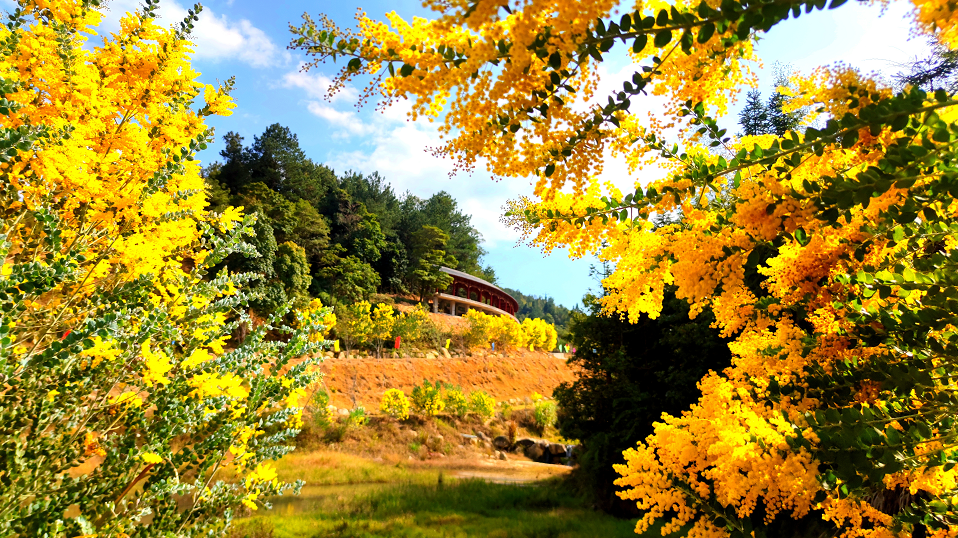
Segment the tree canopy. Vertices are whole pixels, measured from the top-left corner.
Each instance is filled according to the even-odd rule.
[[[506,218],[547,251],[565,245],[573,255],[592,253],[615,266],[604,282],[603,310],[637,320],[661,316],[666,287],[689,304],[691,318],[711,307],[722,335],[731,338],[732,366],[701,378],[699,400],[681,415],[665,417],[642,443],[626,452],[619,482],[645,513],[636,530],[642,532],[660,519],[673,531],[690,524],[695,536],[761,536],[776,518],[801,518],[817,509],[835,533],[860,536],[953,535],[958,529],[958,427],[953,380],[958,374],[958,312],[949,302],[958,296],[958,201],[958,100],[950,90],[907,86],[899,91],[842,63],[792,77],[785,113],[809,106],[805,130],[733,138],[716,122],[743,85],[755,82],[745,63],[756,59],[754,42],[794,18],[826,7],[826,0],[670,2],[625,9],[615,1],[534,0],[526,3],[426,1],[437,17],[406,22],[393,13],[382,23],[361,12],[356,32],[305,16],[290,45],[314,56],[315,62],[345,59],[335,86],[371,74],[369,92],[413,103],[411,118],[438,118],[445,143],[434,151],[454,159],[460,171],[482,164],[496,177],[536,177],[534,195],[511,202]],[[913,27],[949,50],[958,49],[958,8],[952,3],[913,0]],[[600,180],[606,154],[627,163],[632,173],[651,160],[664,164],[662,175],[641,177],[625,192]],[[596,96],[602,63],[615,48],[625,48],[636,67],[611,95]],[[650,93],[667,101],[651,119],[633,106]],[[654,215],[682,214],[681,223],[655,226]]]
[[[254,272],[263,276],[251,288],[260,297],[252,304],[264,315],[297,298],[322,297],[327,303],[360,301],[379,291],[420,293],[427,288],[445,281],[438,269],[442,264],[494,281],[494,270],[482,264],[481,236],[451,194],[441,191],[424,200],[409,193],[397,196],[388,181],[377,173],[364,175],[349,171],[340,176],[326,166],[311,161],[300,148],[297,136],[285,127],[273,123],[246,148],[240,135],[230,132],[224,136],[223,162],[211,163],[204,172],[212,210],[222,210],[231,205],[242,206],[249,213],[258,215],[255,238],[249,239],[260,255],[252,260],[236,254],[225,262],[230,269]]]

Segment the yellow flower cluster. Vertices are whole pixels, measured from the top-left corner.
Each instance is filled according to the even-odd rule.
[[[465,336],[469,345],[485,347],[494,342],[501,349],[505,347],[528,347],[530,351],[537,349],[545,351],[551,351],[555,349],[558,336],[554,325],[538,318],[533,319],[527,318],[520,324],[509,316],[491,315],[471,308],[464,316],[469,323],[469,328]]]
[[[410,406],[408,399],[402,391],[398,389],[388,389],[384,394],[380,404],[380,410],[387,415],[400,420],[408,419]]]

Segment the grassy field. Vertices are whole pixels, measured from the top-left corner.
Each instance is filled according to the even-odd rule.
[[[270,511],[261,510],[235,523],[229,538],[442,538],[464,537],[539,538],[634,537],[634,520],[620,520],[593,510],[566,488],[560,478],[522,484],[502,484],[476,480],[451,479],[442,469],[425,469],[376,462],[344,454],[306,453],[283,460],[279,467],[281,479],[302,478],[308,482],[300,497],[278,499]],[[656,528],[648,536],[660,536]]]
[[[232,536],[254,538],[309,538],[332,537],[346,538],[399,537],[420,538],[461,537],[540,538],[634,537],[634,521],[620,520],[592,510],[570,495],[555,481],[526,485],[495,484],[476,480],[464,480],[442,485],[409,484],[378,487],[374,490],[345,490],[334,485],[332,494],[302,511],[295,505],[279,506],[271,513],[249,518],[238,523]]]

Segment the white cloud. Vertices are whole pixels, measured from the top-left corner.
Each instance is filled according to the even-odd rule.
[[[301,63],[296,70],[286,73],[282,80],[282,87],[289,88],[298,88],[304,90],[309,97],[316,99],[326,99],[328,95],[328,91],[333,82],[331,78],[322,73],[313,73],[302,71],[304,64]],[[345,86],[328,100],[331,102],[337,102],[342,101],[351,103],[355,103],[358,99],[358,92],[352,86]]]
[[[225,15],[218,15],[208,8],[204,8],[195,24],[191,38],[195,45],[194,58],[216,61],[227,60],[237,60],[258,68],[266,67],[277,64],[285,65],[291,60],[290,54],[276,45],[267,34],[246,19],[232,20]],[[116,0],[110,3],[106,11],[102,27],[108,32],[115,31],[119,28],[119,20],[125,13],[136,11],[140,6],[140,0]],[[187,9],[174,0],[164,0],[160,5],[158,12],[158,23],[166,26],[177,25],[187,16]]]
[[[322,103],[314,101],[309,101],[306,108],[313,114],[340,128],[344,129],[346,133],[356,135],[365,135],[369,134],[375,130],[373,126],[363,123],[355,112],[351,111],[340,111]]]

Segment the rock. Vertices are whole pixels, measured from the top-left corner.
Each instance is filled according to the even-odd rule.
[[[503,461],[508,460],[508,459],[507,455],[503,452],[498,452],[498,459]]]
[[[347,409],[343,408],[338,410],[338,414],[341,416],[348,416],[350,413],[351,412]]]
[[[531,398],[527,396],[528,397],[523,398],[523,403],[527,405],[531,405],[533,402]]]
[[[533,443],[533,444],[524,447],[524,451],[525,456],[532,460],[537,461],[541,459],[544,454],[544,451],[540,444]]]
[[[477,433],[476,431],[476,437],[481,440],[484,441],[488,441],[490,440],[488,436],[483,432],[482,431],[478,431]]]
[[[528,447],[536,444],[535,440],[528,438],[521,438],[516,441],[516,445],[524,449]]]
[[[415,430],[410,429],[408,430],[404,430],[403,433],[405,436],[414,438],[414,437],[418,436],[418,432]]]
[[[500,435],[493,439],[492,443],[497,449],[502,450],[508,449],[510,445],[509,439],[505,436]]]
[[[468,434],[459,434],[462,436],[464,445],[470,445],[474,446],[478,444],[478,440],[477,436]]]
[[[549,451],[552,455],[557,456],[565,456],[566,452],[566,448],[565,445],[557,443],[553,443],[549,445]]]
[[[503,454],[502,453],[502,452],[497,450],[495,453],[494,457],[497,459],[501,459]]]
[[[449,352],[446,348],[441,348],[440,350],[444,357],[448,359],[452,357],[451,356]]]

